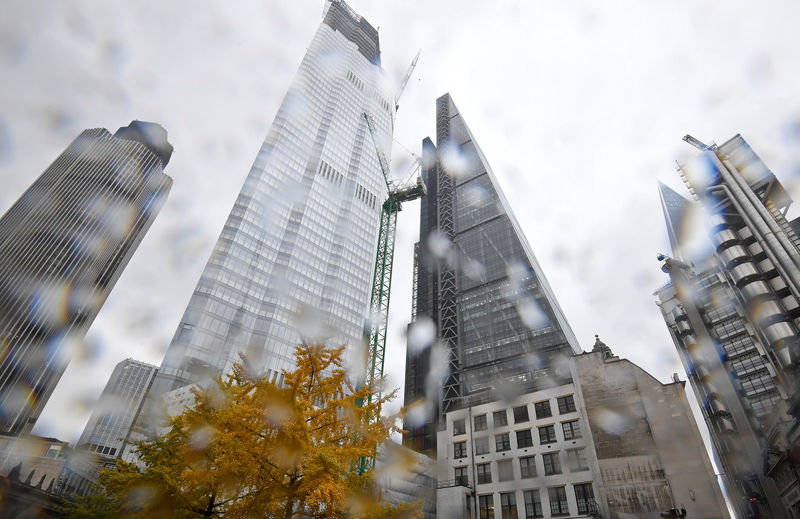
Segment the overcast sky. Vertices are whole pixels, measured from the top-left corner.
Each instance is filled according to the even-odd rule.
[[[398,82],[419,47],[422,55],[400,104],[395,136],[398,142],[418,154],[422,137],[435,135],[435,98],[449,91],[489,161],[583,349],[590,349],[596,332],[619,355],[633,360],[664,382],[681,367],[651,293],[667,280],[654,256],[669,249],[656,189],[657,178],[680,190],[673,164],[695,154],[680,138],[685,134],[720,143],[740,132],[788,188],[796,193],[800,153],[800,47],[796,33],[800,4],[792,2],[672,2],[659,8],[652,2],[581,2],[377,1],[353,0],[350,4],[380,30],[383,66]],[[0,212],[4,212],[78,133],[88,127],[105,127],[112,131],[136,118],[164,125],[176,150],[165,172],[175,180],[170,197],[88,333],[86,348],[66,372],[34,432],[75,441],[116,362],[128,357],[159,364],[229,211],[322,15],[322,0],[77,2],[6,0],[0,7]],[[387,364],[392,386],[402,386],[405,346],[404,330],[410,315],[412,247],[418,236],[418,204],[407,204],[399,219]],[[395,145],[396,163],[407,153]]]

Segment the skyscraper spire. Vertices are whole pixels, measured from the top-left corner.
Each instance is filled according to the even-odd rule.
[[[690,202],[666,185],[658,181],[659,195],[664,216],[668,235],[673,255],[677,257],[682,258],[680,246],[684,229],[685,221]]]

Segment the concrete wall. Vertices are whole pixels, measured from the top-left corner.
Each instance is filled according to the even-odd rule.
[[[584,354],[574,358],[576,378],[585,406],[585,412],[601,472],[600,491],[612,518],[639,517],[660,517],[660,512],[675,507],[686,507],[688,517],[695,519],[728,518],[728,513],[712,467],[687,401],[682,382],[663,384],[631,362],[598,352]]]

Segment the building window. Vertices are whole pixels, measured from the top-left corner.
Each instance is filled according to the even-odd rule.
[[[519,423],[528,421],[529,419],[528,409],[527,406],[520,406],[513,409],[515,423]]]
[[[475,442],[475,454],[480,455],[489,454],[489,445],[487,436],[482,438],[476,438],[474,442]]]
[[[575,484],[574,487],[575,495],[579,514],[588,514],[590,510],[590,502],[594,500],[593,488],[591,483],[585,483],[583,484]]]
[[[567,395],[569,396],[561,397],[557,398],[558,406],[559,410],[559,414],[564,414],[576,411],[573,395]]]
[[[525,518],[539,518],[543,517],[542,505],[538,488],[531,490],[527,490],[523,491],[525,507]]]
[[[576,419],[575,421],[566,422],[562,422],[562,429],[565,440],[577,439],[582,437],[579,423]]]
[[[567,488],[563,487],[554,487],[548,489],[548,495],[550,503],[551,513],[553,515],[565,515],[569,514],[566,489]]]
[[[516,431],[517,448],[524,448],[533,446],[531,430],[527,428],[526,430]]]
[[[494,427],[498,427],[507,425],[508,423],[506,410],[505,409],[501,411],[497,411],[493,412],[493,423]]]
[[[480,519],[494,519],[493,495],[484,495],[482,496],[478,496],[479,508],[479,515]]]
[[[581,471],[589,469],[588,461],[585,448],[581,448],[577,449],[573,449],[567,450],[568,462],[569,467],[571,472]]]
[[[492,482],[490,463],[476,465],[477,477],[477,484],[486,484]]]
[[[520,470],[521,474],[521,478],[532,478],[537,476],[535,461],[535,456],[528,456],[519,458]]]
[[[495,435],[496,448],[496,452],[498,452],[510,450],[510,441],[508,432],[501,434]]]
[[[497,462],[498,480],[502,482],[505,481],[510,481],[514,479],[513,472],[512,464],[512,460],[501,460]]]
[[[458,435],[465,434],[466,431],[465,426],[465,421],[464,419],[460,419],[458,420],[454,420],[453,423],[453,433],[454,435]]]
[[[560,461],[557,451],[552,453],[548,453],[542,454],[543,463],[544,467],[545,475],[562,474],[561,468]]]
[[[538,402],[534,404],[535,414],[537,419],[547,418],[552,416],[551,408],[549,401],[544,401],[542,402]]]
[[[516,519],[518,518],[516,502],[514,493],[500,493],[501,503],[501,515],[503,519]]]
[[[464,466],[462,467],[455,467],[454,471],[455,473],[455,484],[463,486],[469,486],[468,479],[468,467]]]
[[[466,446],[466,442],[455,442],[454,445],[454,458],[456,459],[461,458],[465,458],[467,455]]]
[[[487,430],[487,415],[482,415],[474,417],[474,429],[477,431]]]
[[[539,427],[538,430],[541,444],[547,444],[557,442],[554,425],[549,425],[547,426]]]

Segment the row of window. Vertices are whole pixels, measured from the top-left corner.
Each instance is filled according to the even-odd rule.
[[[567,491],[565,486],[547,488],[547,494],[552,516],[570,515],[569,504],[567,498]],[[572,485],[576,501],[578,514],[588,514],[594,506],[594,496],[591,482]],[[529,490],[523,490],[524,518],[538,518],[543,517],[543,506],[538,488]],[[515,492],[500,493],[501,519],[516,519],[520,517],[517,505]],[[478,495],[479,519],[495,519],[494,494]]]
[[[575,412],[576,408],[573,395],[561,397],[557,397],[557,403],[560,415]],[[534,408],[536,419],[540,419],[552,417],[552,412],[549,399],[541,402],[534,403]],[[528,405],[513,407],[514,422],[515,424],[529,421]],[[499,427],[508,425],[508,420],[507,409],[492,412],[493,427]],[[474,431],[480,431],[488,429],[487,414],[479,415],[473,417]],[[453,435],[465,434],[466,430],[464,419],[458,419],[453,421]]]
[[[589,470],[589,463],[585,447],[566,450],[568,471],[571,473]],[[563,474],[560,451],[541,454],[541,467],[545,476]],[[519,467],[519,479],[527,479],[537,477],[539,473],[535,455],[519,457],[517,463]],[[498,481],[502,482],[514,480],[513,460],[500,460],[495,462]],[[487,484],[492,483],[493,479],[491,463],[475,464],[476,472],[475,476],[477,484]],[[454,476],[457,483],[467,485],[469,481],[469,466],[464,466],[454,467]]]
[[[540,446],[557,442],[555,424],[537,427]],[[579,421],[561,422],[562,435],[565,441],[582,437]],[[534,445],[531,429],[515,431],[516,443],[516,448],[528,448]],[[511,450],[510,433],[494,434],[496,453]],[[490,454],[489,437],[474,438],[474,449],[475,455]],[[467,457],[467,441],[454,442],[454,459]]]

